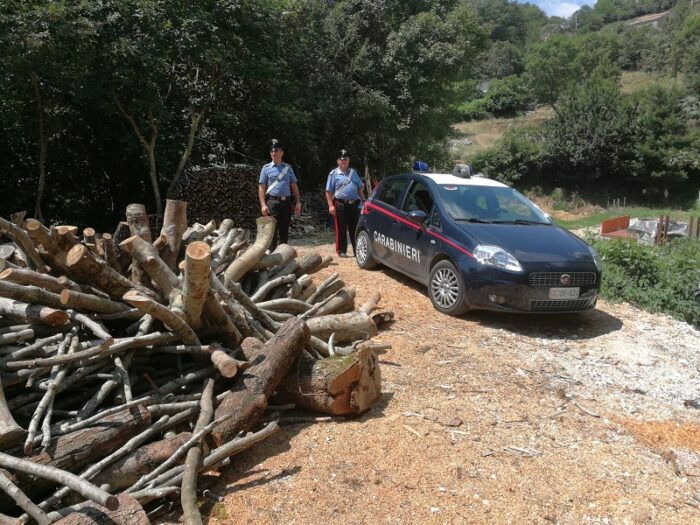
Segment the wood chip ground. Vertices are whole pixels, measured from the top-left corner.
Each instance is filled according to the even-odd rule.
[[[368,414],[352,421],[292,424],[258,447],[238,457],[213,482],[212,489],[224,501],[205,503],[202,510],[210,525],[231,523],[282,524],[385,523],[528,523],[593,524],[640,523],[687,524],[700,522],[700,447],[698,409],[684,407],[685,397],[700,397],[700,334],[690,326],[627,306],[601,302],[596,311],[566,316],[513,316],[483,312],[452,318],[436,313],[422,287],[388,269],[362,272],[352,258],[338,259],[318,275],[319,281],[336,270],[344,281],[356,287],[359,305],[376,290],[382,291],[381,308],[395,311],[397,322],[372,340],[393,345],[381,358],[384,397]],[[312,251],[334,256],[332,243],[325,244],[310,246],[307,241],[295,241],[301,256]]]

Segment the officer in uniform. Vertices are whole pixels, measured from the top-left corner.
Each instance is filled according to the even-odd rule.
[[[298,216],[301,212],[301,201],[295,173],[290,165],[282,162],[284,151],[283,145],[276,139],[272,139],[270,143],[270,154],[272,161],[262,167],[259,179],[258,194],[261,210],[263,216],[273,216],[276,220],[276,225],[270,250],[274,250],[279,243],[287,243],[292,211]],[[292,193],[294,197],[294,205],[292,201]]]
[[[355,248],[355,233],[360,213],[359,204],[364,198],[363,184],[356,171],[349,167],[350,160],[348,151],[343,149],[338,152],[337,161],[338,166],[329,173],[325,189],[329,213],[334,217],[336,235],[335,240],[336,251],[340,257],[347,257],[347,236],[349,232],[354,254]]]

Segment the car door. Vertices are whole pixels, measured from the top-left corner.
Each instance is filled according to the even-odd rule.
[[[399,207],[409,180],[409,176],[398,176],[386,179],[371,202],[366,203],[366,209],[367,217],[366,222],[369,236],[371,240],[373,256],[381,262],[390,266],[395,267],[393,234],[394,227],[397,222],[400,211]]]
[[[402,220],[398,221],[394,226],[396,245],[394,256],[397,264],[401,266],[403,270],[413,278],[423,282],[427,279],[427,263],[429,259],[430,239],[425,229],[425,224],[417,224],[409,218],[412,211],[421,211],[425,213],[427,221],[431,217],[434,207],[434,200],[431,190],[423,180],[412,180],[402,204],[401,213]]]

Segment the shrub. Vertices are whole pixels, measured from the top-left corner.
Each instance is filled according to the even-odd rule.
[[[505,78],[493,80],[486,94],[485,101],[485,107],[487,111],[497,117],[506,117],[513,116],[525,111],[531,105],[532,97],[526,84],[519,76],[510,76]]]
[[[688,239],[675,239],[662,246],[646,246],[623,240],[599,240],[595,244],[603,260],[603,273],[602,296],[611,301],[626,301],[647,311],[665,313],[690,323],[700,323],[700,309],[694,301],[693,291],[700,281],[700,242]]]
[[[526,174],[539,173],[539,168],[541,149],[538,132],[536,128],[525,127],[508,130],[504,136],[498,141],[494,147],[476,154],[472,159],[472,163],[477,170],[487,173],[490,177],[505,183],[511,183],[520,179]]]
[[[462,103],[458,108],[461,118],[465,121],[483,120],[492,118],[492,115],[486,110],[486,99],[481,98]]]

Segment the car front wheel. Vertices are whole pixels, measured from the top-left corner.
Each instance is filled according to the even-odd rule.
[[[370,269],[376,267],[377,263],[372,254],[371,243],[370,237],[366,231],[362,230],[357,235],[355,243],[355,256],[358,266],[363,269]]]
[[[456,316],[468,311],[468,306],[465,299],[465,287],[460,274],[453,264],[449,260],[444,260],[437,263],[431,270],[429,281],[429,293],[433,306],[439,311],[448,315]]]

